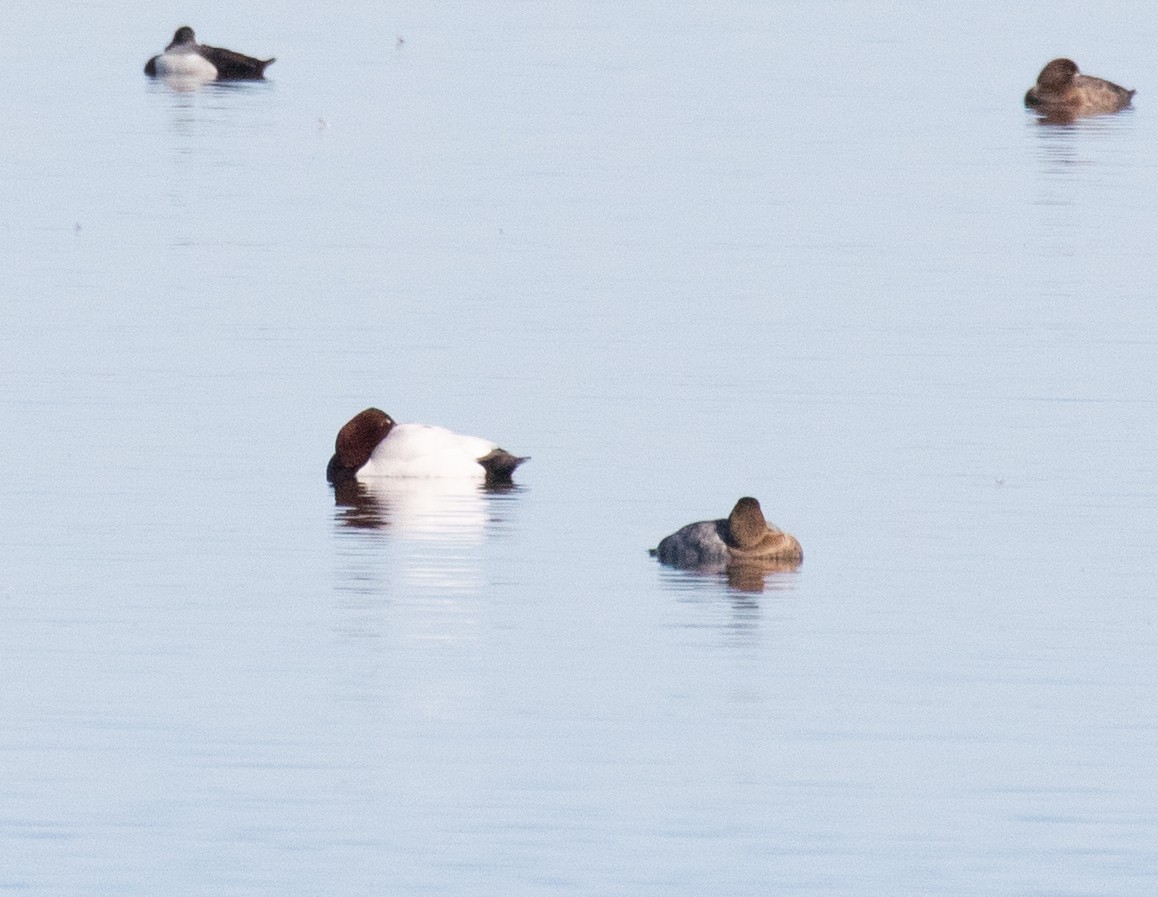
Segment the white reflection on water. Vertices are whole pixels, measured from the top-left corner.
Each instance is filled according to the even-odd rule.
[[[335,502],[339,510],[337,518],[343,525],[360,529],[380,529],[389,527],[392,533],[402,537],[434,541],[481,540],[489,520],[488,499],[492,496],[516,493],[518,486],[488,487],[469,479],[445,478],[377,478],[373,480],[344,482],[335,487]]]
[[[270,80],[252,81],[225,81],[209,80],[188,76],[169,76],[148,79],[148,88],[151,92],[160,94],[169,93],[185,94],[202,92],[207,95],[218,93],[233,93],[258,90],[271,90],[275,86]]]
[[[487,583],[488,538],[500,538],[511,529],[510,517],[523,486],[488,487],[470,480],[384,478],[372,481],[342,483],[335,490],[335,533],[340,539],[335,587],[342,603],[352,614],[345,628],[359,634],[378,634],[381,607],[401,603],[415,608],[413,637],[455,640],[473,636],[473,616],[469,609]]]

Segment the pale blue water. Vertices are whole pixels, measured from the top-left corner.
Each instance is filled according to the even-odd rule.
[[[518,3],[365,4],[309,11],[262,0],[238,9],[16,6],[9,16],[0,153],[1,448],[9,474],[0,490],[0,890],[31,895],[1052,894],[1152,894],[1158,884],[1157,517],[1155,304],[1157,17],[1147,6],[1092,15],[1087,5],[713,4],[550,8]],[[366,405],[491,438],[531,458],[512,492],[382,490],[353,507],[323,481],[337,427]],[[746,493],[805,545],[806,565],[745,592],[726,580],[659,568],[645,551],[684,523],[723,515]],[[1065,128],[1039,126],[1019,103],[1043,64],[1057,54],[1139,91],[1134,111]],[[140,67],[186,22],[207,42],[277,59],[268,82],[177,92],[143,78]]]

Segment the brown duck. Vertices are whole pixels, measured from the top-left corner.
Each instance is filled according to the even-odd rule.
[[[1078,117],[1112,113],[1128,107],[1136,91],[1126,89],[1107,80],[1081,74],[1076,64],[1071,59],[1057,58],[1048,63],[1039,74],[1036,84],[1027,91],[1024,101],[1026,106],[1038,110],[1044,117],[1062,120],[1072,120]]]
[[[802,547],[795,537],[767,523],[759,503],[754,497],[742,497],[735,505],[728,518],[693,523],[664,538],[651,553],[663,563],[680,568],[720,571],[742,565],[755,565],[773,569],[792,569],[803,561]]]

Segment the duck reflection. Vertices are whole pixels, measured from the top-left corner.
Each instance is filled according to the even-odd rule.
[[[737,591],[748,593],[763,593],[766,589],[777,590],[783,588],[782,574],[795,574],[799,569],[801,563],[782,561],[778,562],[764,562],[756,564],[745,563],[729,565],[722,571],[726,576],[729,587]]]
[[[473,480],[446,478],[375,478],[364,480],[348,479],[334,484],[336,519],[341,526],[357,530],[388,529],[396,535],[428,541],[476,541],[482,539],[487,526],[494,518],[490,504],[494,497],[519,492],[523,488],[510,483],[489,485]]]
[[[680,589],[697,590],[708,584],[725,583],[728,589],[736,593],[755,594],[791,589],[794,578],[800,567],[800,563],[778,562],[715,564],[678,568],[664,578],[667,583]]]
[[[215,82],[207,82],[200,78],[180,76],[164,76],[156,80],[155,83],[175,93],[192,93],[197,91],[206,85]]]
[[[352,635],[382,635],[383,608],[392,607],[391,626],[416,638],[453,642],[475,637],[475,601],[488,583],[487,568],[493,540],[508,530],[510,515],[521,487],[487,487],[480,482],[457,479],[379,478],[363,481],[350,479],[334,485],[334,531],[337,537],[335,589],[345,622],[342,627]]]

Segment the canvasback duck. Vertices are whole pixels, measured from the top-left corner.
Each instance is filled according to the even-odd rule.
[[[1071,59],[1059,58],[1049,62],[1039,74],[1036,84],[1027,91],[1024,100],[1026,106],[1035,109],[1045,117],[1063,121],[1071,121],[1078,117],[1116,112],[1129,106],[1136,91],[1126,89],[1104,79],[1080,74],[1078,67]]]
[[[490,441],[477,437],[462,435],[441,427],[414,423],[399,424],[383,411],[369,407],[355,416],[340,429],[335,442],[335,453],[327,466],[327,481],[337,483],[351,478],[398,477],[433,478],[448,477],[484,480],[489,484],[509,483],[516,468],[529,458],[514,456]]]
[[[261,60],[228,50],[196,43],[194,30],[188,26],[181,26],[175,33],[173,39],[162,54],[151,58],[145,65],[145,73],[152,77],[192,78],[205,81],[220,80],[259,80],[264,78],[264,71],[276,59]]]
[[[751,497],[741,497],[727,518],[693,523],[664,538],[651,553],[663,563],[676,567],[720,572],[739,565],[761,566],[772,569],[793,569],[803,561],[802,547],[796,538],[768,524],[757,500]]]

